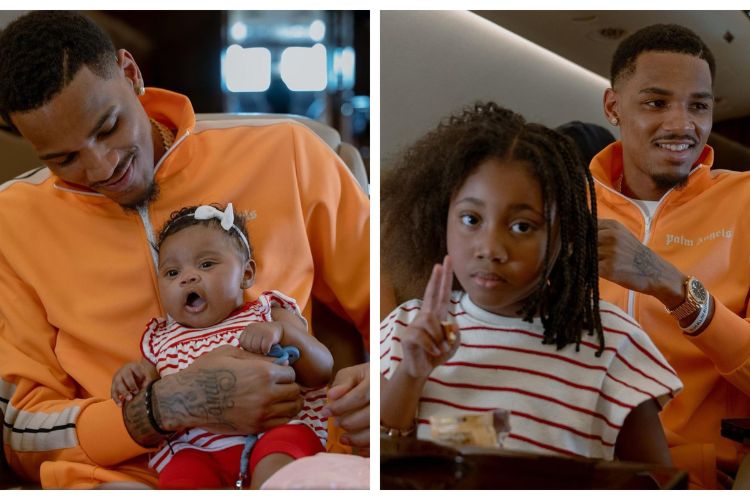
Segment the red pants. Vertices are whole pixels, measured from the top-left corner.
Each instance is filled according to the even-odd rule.
[[[214,489],[234,487],[239,475],[241,455],[244,447],[240,445],[217,451],[186,449],[174,455],[159,476],[159,488],[164,489]],[[275,453],[282,453],[297,459],[324,451],[319,438],[309,427],[299,424],[279,426],[265,433],[252,449],[249,464],[250,478],[258,462],[268,455]]]

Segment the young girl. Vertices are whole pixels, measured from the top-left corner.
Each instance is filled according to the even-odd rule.
[[[293,299],[275,291],[264,292],[257,300],[245,303],[244,292],[254,282],[255,264],[245,227],[247,221],[240,213],[235,217],[231,202],[223,212],[218,206],[187,207],[172,214],[160,233],[158,240],[158,281],[160,297],[168,318],[151,320],[142,336],[141,347],[144,357],[140,362],[127,364],[115,374],[112,385],[112,397],[119,403],[146,387],[147,401],[151,386],[160,376],[169,375],[185,368],[201,355],[221,346],[230,345],[261,355],[270,362],[274,360],[266,355],[291,357],[298,382],[305,387],[321,387],[329,382],[332,368],[331,353],[312,336],[307,334],[306,323]],[[325,419],[318,414],[325,397],[324,389],[305,393],[305,406],[293,421],[262,434],[248,458],[244,448],[253,444],[254,438],[240,435],[216,435],[201,429],[193,429],[172,437],[150,460],[150,465],[159,473],[161,488],[217,488],[241,485],[247,466],[241,468],[241,463],[249,458],[250,488],[257,488],[277,470],[294,459],[324,451],[321,441],[326,439]]]
[[[381,192],[382,234],[382,264],[397,291],[409,298],[424,292],[423,299],[407,301],[390,314],[381,324],[381,424],[389,434],[409,434],[416,428],[418,438],[430,438],[429,417],[510,409],[510,433],[503,444],[507,448],[532,452],[670,464],[670,460],[657,411],[682,387],[675,373],[639,326],[620,309],[598,299],[596,204],[591,177],[566,137],[488,102],[451,117],[412,146],[397,165],[384,176]]]

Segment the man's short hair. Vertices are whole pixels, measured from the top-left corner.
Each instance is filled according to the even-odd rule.
[[[88,17],[75,12],[53,11],[37,11],[25,15],[10,23],[0,34],[0,114],[11,127],[9,113],[34,110],[46,104],[69,84],[80,69],[85,65],[94,73],[104,78],[112,76],[116,60],[116,50],[109,36]]]
[[[613,56],[610,73],[611,85],[614,87],[616,81],[625,76],[629,76],[634,70],[637,57],[643,52],[667,52],[693,55],[706,61],[709,66],[712,82],[715,76],[715,62],[713,54],[700,37],[688,28],[674,24],[656,24],[644,28],[634,33],[621,42]]]

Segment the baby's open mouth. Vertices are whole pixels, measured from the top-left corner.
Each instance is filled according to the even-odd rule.
[[[191,312],[200,312],[206,307],[206,303],[205,299],[201,295],[196,292],[190,292],[186,298],[185,305],[187,310]]]

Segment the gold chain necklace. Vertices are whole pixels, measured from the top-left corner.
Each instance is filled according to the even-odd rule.
[[[162,144],[165,152],[173,145],[174,141],[174,134],[165,126],[159,122],[152,118],[148,118],[152,124],[156,129],[160,136],[162,140]]]

